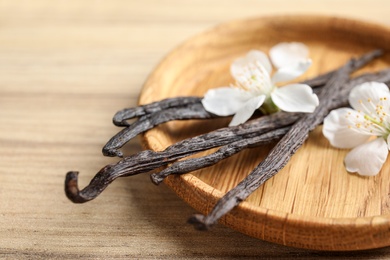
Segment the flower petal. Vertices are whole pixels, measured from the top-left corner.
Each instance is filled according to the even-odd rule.
[[[296,63],[291,64],[288,66],[282,67],[278,70],[275,73],[272,78],[272,82],[275,83],[292,80],[293,79],[300,76],[307,71],[307,69],[311,66],[312,62],[310,59],[305,59],[307,60],[302,60]]]
[[[390,150],[390,135],[388,135],[387,140],[388,149]]]
[[[371,136],[354,130],[350,128],[351,122],[348,117],[356,118],[356,115],[358,115],[358,112],[352,109],[348,108],[342,108],[331,111],[329,115],[324,119],[322,133],[323,131],[324,136],[328,139],[332,146],[339,148],[353,148],[366,142]]]
[[[202,100],[202,104],[207,111],[220,116],[226,116],[235,114],[245,103],[253,97],[250,93],[238,88],[230,87],[220,87],[222,88],[209,89]]]
[[[241,57],[235,60],[232,64],[230,68],[231,73],[235,80],[236,80],[245,73],[244,71],[244,67],[246,67],[251,64],[255,64],[257,62],[261,64],[268,73],[268,75],[270,75],[272,71],[272,66],[267,55],[264,53],[260,51],[256,50],[251,50],[243,57]]]
[[[361,175],[368,176],[373,176],[379,173],[383,165],[386,160],[388,154],[388,150],[386,141],[382,138],[378,138],[376,139],[358,146],[349,152],[345,158],[344,162],[346,167],[347,171],[352,172],[356,172]]]
[[[376,114],[377,110],[377,105],[382,105],[386,111],[390,106],[390,94],[389,89],[386,84],[377,82],[367,82],[354,87],[351,91],[349,97],[349,102],[352,107],[356,110],[360,110],[364,113],[371,116]]]
[[[269,52],[271,60],[274,66],[279,69],[283,67],[290,66],[299,62],[307,59],[309,52],[308,48],[305,44],[296,42],[286,43],[288,42],[283,42],[278,44],[271,48]]]
[[[252,116],[256,109],[257,109],[263,104],[266,97],[265,95],[261,95],[256,97],[255,97],[247,101],[242,108],[238,111],[237,112],[230,123],[229,126],[233,126],[241,124],[245,122]]]
[[[313,112],[318,105],[319,101],[317,95],[313,93],[312,88],[307,85],[303,84],[293,84],[278,88],[275,88],[271,94],[272,101],[282,110],[288,112],[307,112],[305,113]]]

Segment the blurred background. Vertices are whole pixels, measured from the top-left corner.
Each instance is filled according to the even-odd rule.
[[[119,109],[136,105],[143,83],[151,71],[166,54],[188,38],[221,23],[233,20],[261,16],[292,14],[327,15],[358,19],[390,26],[390,2],[386,0],[205,0],[113,0],[109,1],[87,0],[36,0],[32,1],[0,0],[0,259],[27,259],[42,258],[59,259],[80,257],[98,259],[121,258],[181,258],[216,258],[257,257],[286,259],[296,257],[309,259],[313,257],[327,259],[331,255],[339,258],[386,259],[390,257],[390,249],[345,253],[328,253],[289,248],[254,239],[219,225],[209,232],[196,232],[184,222],[194,211],[165,186],[152,186],[147,175],[116,181],[98,199],[84,205],[74,205],[65,198],[63,191],[64,174],[69,170],[80,170],[80,185],[84,187],[101,167],[117,160],[101,156],[101,148],[118,129],[111,124],[112,115]],[[142,148],[139,140],[135,138],[126,148],[128,153],[139,152]]]

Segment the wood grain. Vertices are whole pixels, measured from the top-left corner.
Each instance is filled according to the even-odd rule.
[[[115,181],[97,200],[83,205],[74,205],[65,198],[63,187],[65,173],[70,170],[80,170],[80,185],[84,187],[101,167],[117,160],[101,156],[102,145],[119,130],[110,123],[116,110],[136,105],[142,84],[153,69],[166,54],[187,39],[222,22],[277,13],[299,14],[304,13],[324,14],[350,17],[377,22],[390,26],[388,12],[390,5],[387,0],[321,1],[298,0],[294,1],[278,0],[214,0],[174,0],[112,1],[2,0],[0,4],[0,259],[7,259],[124,259],[191,259],[256,257],[286,259],[298,258],[339,259],[389,259],[390,248],[355,252],[322,252],[292,248],[267,242],[244,235],[218,224],[211,232],[198,232],[184,222],[194,211],[164,184],[158,187],[151,184],[148,175]],[[128,155],[142,150],[139,140],[134,140],[124,148]],[[217,127],[198,122],[197,132],[202,132]],[[207,70],[203,70],[215,82],[219,82]],[[331,64],[323,64],[323,70],[329,69]],[[324,55],[319,52],[316,57]]]
[[[342,164],[347,151],[332,148],[321,132],[321,126],[310,134],[309,139],[283,170],[254,193],[230,214],[220,221],[226,225],[251,236],[285,245],[322,250],[350,250],[374,248],[390,245],[390,217],[389,178],[387,174],[390,164],[385,164],[380,174],[371,178],[359,177],[355,174],[348,174]],[[140,103],[144,104],[168,97],[183,95],[203,95],[207,89],[219,86],[226,86],[233,82],[228,70],[232,60],[252,49],[268,50],[272,46],[282,41],[294,41],[303,42],[308,45],[313,59],[313,65],[308,72],[311,76],[323,73],[340,66],[352,57],[372,49],[381,48],[387,51],[390,45],[390,29],[372,24],[332,17],[296,16],[280,16],[232,22],[218,27],[210,31],[193,38],[169,54],[150,76],[141,94]],[[267,154],[271,146],[266,146],[245,151],[214,166],[183,176],[170,178],[165,182],[194,208],[206,215],[221,196],[238,184]],[[211,122],[173,122],[146,133],[145,140],[154,150],[160,150],[183,138],[192,136]],[[366,70],[374,71],[390,66],[389,54],[380,60],[370,65]]]

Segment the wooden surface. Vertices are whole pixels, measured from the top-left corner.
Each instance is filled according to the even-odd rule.
[[[321,1],[300,0],[296,1],[249,1],[161,0],[129,1],[52,1],[0,1],[0,213],[0,257],[7,259],[32,259],[36,258],[73,259],[77,257],[98,259],[121,258],[235,258],[239,257],[318,258],[326,259],[330,256],[347,259],[389,259],[390,248],[359,252],[331,253],[290,248],[255,239],[219,225],[209,232],[198,232],[184,222],[194,211],[164,185],[157,187],[151,184],[147,175],[117,180],[97,200],[81,205],[74,205],[65,198],[63,190],[64,175],[69,170],[80,170],[80,185],[84,186],[101,167],[117,159],[101,156],[101,148],[118,129],[111,124],[112,115],[121,108],[135,105],[143,83],[147,76],[165,55],[184,40],[217,24],[234,19],[279,13],[309,13],[337,15],[377,22],[390,26],[388,14],[390,4],[387,0]],[[125,147],[125,153],[130,154],[142,150],[139,141],[135,140]]]
[[[323,135],[319,126],[310,135],[307,141],[280,172],[254,192],[238,207],[219,221],[234,229],[257,238],[289,246],[321,250],[344,250],[371,249],[390,245],[390,221],[389,174],[390,162],[384,165],[381,172],[376,177],[364,178],[356,174],[348,174],[342,162],[348,151],[333,148]],[[353,20],[321,16],[287,16],[283,15],[238,21],[226,23],[190,39],[167,56],[152,73],[146,82],[140,96],[140,104],[146,104],[174,96],[203,96],[208,89],[220,86],[228,86],[234,81],[229,72],[229,66],[237,57],[244,56],[249,50],[258,49],[266,52],[273,46],[282,41],[293,42],[303,42],[308,46],[313,64],[301,79],[311,78],[342,66],[350,59],[378,48],[383,49],[387,53],[390,49],[390,28]],[[165,181],[181,197],[193,207],[204,214],[208,214],[217,201],[227,192],[244,179],[267,155],[272,145],[266,145],[257,148],[247,149],[213,166],[180,176],[172,176]],[[148,145],[154,150],[160,151],[181,140],[227,126],[231,117],[227,119],[177,121],[167,123],[149,131],[144,135]],[[357,72],[358,73],[378,71],[390,67],[390,55],[385,55]],[[200,157],[214,152],[216,148],[194,155]]]

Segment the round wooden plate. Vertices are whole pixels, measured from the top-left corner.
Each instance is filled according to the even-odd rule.
[[[311,134],[308,140],[281,172],[267,182],[246,200],[220,220],[220,223],[253,237],[289,246],[322,250],[357,250],[390,246],[390,174],[390,162],[386,163],[378,176],[364,178],[346,172],[342,163],[347,151],[332,148],[321,133],[321,127],[317,127]],[[312,77],[335,68],[343,64],[350,58],[376,48],[390,49],[390,29],[385,27],[364,22],[332,17],[304,16],[275,16],[232,22],[218,26],[189,40],[171,52],[150,75],[145,84],[139,100],[140,105],[170,97],[195,95],[202,96],[210,88],[228,85],[233,82],[229,72],[229,66],[234,59],[252,49],[257,49],[267,52],[276,43],[295,41],[302,42],[309,46],[313,65],[302,79]],[[165,181],[178,195],[199,212],[207,214],[221,197],[243,179],[268,153],[270,146],[246,150],[214,166],[181,176],[171,176]],[[153,150],[161,150],[180,140],[226,126],[230,118],[223,119],[178,121],[168,123],[147,132],[144,136],[145,144]],[[365,70],[373,71],[389,66],[390,56],[386,54],[383,58],[370,64]]]

